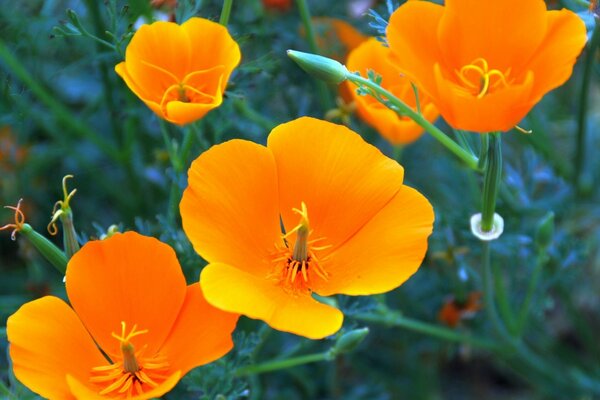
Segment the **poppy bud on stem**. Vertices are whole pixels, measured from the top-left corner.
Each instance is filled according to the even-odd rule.
[[[314,77],[330,84],[339,84],[345,81],[347,78],[348,71],[344,65],[332,59],[314,54],[306,53],[293,50],[287,50],[287,55],[305,71]]]
[[[70,175],[67,175],[62,179],[63,199],[56,202],[54,208],[52,218],[48,226],[48,232],[52,235],[56,235],[58,229],[55,222],[59,219],[63,227],[63,245],[67,258],[70,259],[80,248],[73,222],[73,214],[69,203],[71,199],[76,192],[76,188],[69,193],[67,192],[66,181],[74,176]]]
[[[51,242],[32,228],[29,224],[25,222],[25,215],[21,209],[22,199],[20,199],[16,207],[8,206],[4,207],[15,211],[15,220],[14,224],[7,224],[1,227],[0,230],[13,228],[11,238],[16,241],[16,233],[19,233],[26,237],[30,242],[61,274],[65,275],[66,267],[68,262],[67,258],[63,252]]]

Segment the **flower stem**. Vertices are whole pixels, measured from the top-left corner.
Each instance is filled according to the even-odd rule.
[[[319,55],[321,54],[318,47],[315,34],[311,16],[307,1],[308,0],[297,0],[297,5],[306,34],[309,47],[312,53]],[[323,109],[328,110],[333,106],[330,96],[329,90],[326,84],[320,80],[316,80],[315,83],[317,86],[318,96],[321,102]]]
[[[502,164],[501,141],[500,133],[489,133],[489,145],[487,155],[487,161],[485,167],[485,171],[482,204],[482,216],[481,227],[482,231],[487,232],[492,230],[497,197],[502,174]]]
[[[324,352],[300,356],[282,360],[277,360],[255,365],[251,365],[237,369],[234,373],[234,376],[238,377],[243,376],[259,374],[279,370],[291,368],[300,365],[323,361],[328,361],[333,358],[332,354],[328,351]]]
[[[420,321],[406,317],[397,312],[385,308],[379,313],[363,313],[355,315],[354,318],[363,321],[405,328],[405,329],[435,337],[439,339],[467,344],[472,346],[491,350],[497,348],[495,343],[482,338],[478,338],[463,334],[451,329]]]
[[[231,12],[233,1],[234,0],[224,0],[224,1],[219,21],[220,25],[227,26]]]
[[[575,181],[579,193],[582,194],[588,191],[591,184],[591,177],[586,169],[586,129],[589,94],[590,82],[593,63],[596,51],[600,45],[600,21],[596,20],[595,27],[585,60],[584,69],[580,91],[578,116],[577,117],[577,130],[575,160]]]
[[[550,259],[546,250],[541,250],[537,256],[536,263],[531,276],[525,298],[524,300],[518,317],[516,329],[517,334],[521,334],[525,328],[530,309],[531,302],[533,298],[535,291],[538,286],[544,267]]]
[[[116,161],[120,163],[120,155],[118,149],[75,116],[71,113],[69,109],[57,101],[56,97],[51,94],[33,78],[20,62],[11,54],[4,42],[0,38],[0,60],[5,66],[9,70],[32,92],[35,97],[49,109],[56,117],[61,122],[72,132],[77,134],[93,143],[104,153]]]
[[[365,86],[387,99],[387,101],[396,107],[403,116],[408,116],[423,128],[444,146],[460,159],[470,168],[474,170],[478,170],[478,159],[463,148],[420,114],[414,110],[391,93],[374,82],[359,75],[348,73],[347,79],[360,86]]]

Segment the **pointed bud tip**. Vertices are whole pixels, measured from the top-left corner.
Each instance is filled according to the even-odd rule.
[[[344,65],[332,59],[314,54],[306,53],[293,50],[287,50],[287,55],[305,71],[316,78],[331,84],[339,84],[346,80],[348,71]]]

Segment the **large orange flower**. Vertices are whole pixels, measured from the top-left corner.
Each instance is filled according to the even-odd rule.
[[[393,62],[430,97],[448,123],[455,128],[479,132],[504,131],[513,128],[546,93],[564,83],[571,74],[573,66],[586,41],[586,30],[583,21],[569,10],[547,11],[543,0],[512,0],[492,1],[470,0],[446,0],[444,7],[425,1],[412,0],[399,7],[391,16],[387,32],[387,39],[393,54]]]
[[[410,80],[399,74],[394,66],[389,62],[388,57],[390,50],[375,38],[371,38],[352,51],[348,57],[347,66],[350,71],[357,71],[366,76],[368,70],[373,70],[382,77],[381,85],[416,111],[416,98]],[[371,96],[364,96],[357,94],[355,85],[348,81],[346,83],[353,98],[356,103],[358,116],[379,131],[381,135],[394,144],[408,144],[419,138],[423,132],[423,128],[407,117],[402,117],[382,104]],[[421,93],[419,97],[420,109],[426,119],[432,122],[438,117],[439,113],[426,94]]]
[[[336,294],[367,295],[389,291],[399,286],[417,270],[426,252],[428,235],[432,232],[433,210],[428,201],[415,190],[403,185],[403,168],[346,127],[319,120],[305,117],[277,126],[271,133],[266,147],[243,140],[234,140],[213,147],[196,159],[189,170],[188,181],[180,206],[184,230],[199,254],[209,262],[199,278],[208,302],[219,308],[263,320],[276,329],[314,338],[321,338],[336,332],[342,324],[343,316],[339,310],[314,299],[312,293],[327,296]]]
[[[187,124],[201,118],[209,111],[219,106],[230,75],[241,59],[239,47],[229,34],[226,28],[217,23],[201,18],[192,18],[181,25],[175,23],[159,21],[149,25],[144,25],[136,32],[127,48],[125,60],[115,67],[116,72],[123,78],[130,89],[153,111],[160,117],[179,125]]]
[[[66,288],[72,308],[59,298],[47,296],[24,305],[7,320],[7,332],[15,376],[30,389],[44,397],[55,400],[72,399],[145,399],[156,398],[167,392],[191,369],[219,358],[232,348],[231,334],[239,316],[215,309],[206,302],[199,284],[187,286],[174,252],[170,247],[156,240],[134,233],[117,234],[103,241],[90,242],[71,258],[66,274]]]

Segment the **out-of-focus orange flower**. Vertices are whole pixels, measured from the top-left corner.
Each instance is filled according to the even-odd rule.
[[[345,63],[348,53],[369,38],[363,34],[347,22],[339,19],[327,17],[316,17],[312,19],[318,46],[322,52],[322,55],[332,58],[340,62]]]
[[[403,185],[403,168],[346,127],[307,117],[277,126],[269,135],[266,147],[248,141],[234,140],[212,147],[193,162],[188,175],[189,187],[185,190],[180,206],[184,230],[199,254],[210,263],[202,271],[200,281],[208,301],[216,307],[263,320],[273,328],[312,338],[321,338],[336,332],[342,325],[343,315],[338,309],[315,300],[310,293],[328,296],[336,294],[365,295],[387,292],[401,285],[418,269],[425,254],[434,216],[430,203],[416,190]]]
[[[53,399],[146,399],[159,397],[173,388],[180,378],[193,368],[220,358],[232,348],[231,334],[239,316],[215,309],[206,302],[199,284],[187,286],[174,252],[170,247],[154,239],[131,233],[117,234],[107,240],[89,242],[70,260],[66,274],[66,289],[73,309],[57,297],[49,296],[27,303],[8,319],[7,332],[14,373],[21,382],[43,397]]]
[[[155,8],[159,8],[164,7],[170,10],[174,10],[177,6],[177,0],[151,0],[150,2],[151,6]]]
[[[231,73],[239,63],[241,58],[239,47],[229,34],[226,28],[217,23],[201,18],[192,18],[181,25],[175,23],[159,21],[149,25],[144,25],[136,32],[126,50],[125,61],[118,64],[114,69],[123,78],[130,89],[151,109],[160,117],[179,125],[187,124],[203,117],[206,113],[220,105]]]
[[[573,66],[586,41],[586,30],[583,21],[569,10],[548,11],[543,0],[505,0],[501,1],[447,0],[444,7],[427,1],[412,0],[402,5],[392,14],[387,30],[387,39],[393,54],[392,59],[395,65],[429,95],[441,114],[453,128],[479,132],[504,131],[512,129],[547,92],[563,84],[571,74]]]
[[[388,90],[416,111],[416,98],[413,88],[409,79],[399,74],[394,66],[390,64],[388,57],[390,50],[375,38],[371,38],[352,51],[348,57],[347,66],[350,71],[357,71],[366,76],[368,70],[372,70],[382,77],[381,86]],[[348,81],[346,83],[356,105],[359,117],[379,131],[381,135],[394,144],[408,144],[418,139],[423,132],[423,128],[407,117],[402,117],[382,104],[371,96],[363,96],[356,93],[356,86]],[[420,109],[424,117],[431,122],[435,121],[439,113],[426,94],[420,93],[419,97]]]
[[[467,297],[466,301],[460,302],[453,296],[447,299],[441,309],[438,315],[438,319],[442,322],[451,327],[457,327],[461,320],[473,317],[477,311],[481,310],[480,298],[481,300],[481,292],[471,292]]]
[[[0,128],[0,170],[7,172],[14,171],[25,159],[27,157],[28,151],[27,147],[19,146],[16,142],[15,136],[10,127],[6,126]]]
[[[272,9],[282,11],[286,11],[290,9],[292,4],[292,0],[262,0],[263,6],[268,9]]]

